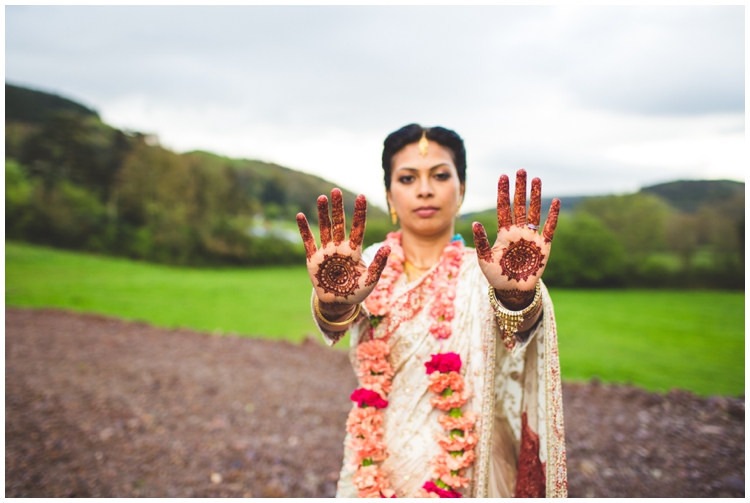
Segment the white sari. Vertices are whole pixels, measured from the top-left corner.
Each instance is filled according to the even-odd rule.
[[[437,352],[455,352],[461,356],[463,375],[470,398],[463,409],[475,411],[479,417],[474,429],[479,437],[476,461],[466,474],[471,481],[469,487],[460,491],[466,497],[508,497],[527,494],[567,497],[567,481],[559,363],[553,306],[546,288],[542,285],[543,312],[540,321],[524,341],[517,340],[508,347],[504,344],[487,296],[488,283],[479,266],[474,248],[465,248],[457,285],[455,304],[456,317],[452,320],[452,336],[443,340],[435,339],[428,330],[433,321],[429,314],[430,298],[420,294],[422,281],[430,272],[410,284],[403,273],[394,284],[393,296],[411,295],[410,302],[421,302],[425,305],[414,317],[403,322],[389,338],[390,352],[389,360],[395,372],[392,391],[388,395],[389,406],[384,409],[384,440],[387,446],[387,458],[381,465],[398,497],[412,497],[430,477],[429,463],[440,450],[434,436],[443,432],[437,420],[441,412],[430,405],[429,381],[424,364]],[[338,484],[337,497],[357,497],[357,490],[350,479],[357,467],[349,465],[351,453],[345,446],[343,466]],[[351,360],[356,371],[354,350],[369,327],[369,316],[363,303],[362,313],[351,328]],[[523,454],[524,466],[538,466],[536,478],[522,475],[518,489],[519,458]],[[363,253],[364,261],[369,264],[382,243],[369,246]],[[327,344],[332,346],[341,336],[320,330]],[[522,437],[522,422],[528,425]]]

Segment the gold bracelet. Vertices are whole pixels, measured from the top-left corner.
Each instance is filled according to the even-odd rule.
[[[361,309],[361,304],[358,303],[353,315],[348,319],[344,321],[340,322],[333,322],[326,319],[322,314],[320,310],[317,294],[314,298],[314,306],[315,312],[321,321],[330,326],[339,327],[348,325],[354,321],[360,313]]]
[[[497,300],[494,287],[491,284],[488,291],[490,303],[492,306],[497,320],[502,330],[505,332],[506,336],[504,339],[511,339],[516,333],[518,328],[529,314],[535,311],[541,304],[541,284],[537,282],[535,290],[535,295],[532,303],[521,311],[512,311],[502,306]]]

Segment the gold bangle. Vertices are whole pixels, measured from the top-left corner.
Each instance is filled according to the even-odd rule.
[[[356,308],[353,315],[348,319],[344,321],[340,322],[333,322],[326,319],[322,314],[320,310],[319,304],[319,300],[316,295],[314,298],[314,306],[315,312],[319,319],[328,325],[336,327],[346,326],[353,322],[359,314],[361,310],[361,304],[357,304]]]
[[[518,328],[529,314],[535,311],[541,304],[541,284],[537,282],[535,290],[535,295],[532,303],[521,311],[512,311],[502,306],[497,300],[494,287],[491,284],[488,291],[490,303],[492,306],[497,320],[501,328],[505,332],[507,340],[511,338],[516,334]]]

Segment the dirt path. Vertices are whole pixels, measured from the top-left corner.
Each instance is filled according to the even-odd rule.
[[[351,405],[347,398],[356,382],[345,354],[311,342],[300,344],[214,336],[182,330],[167,330],[102,317],[49,310],[37,311],[6,308],[6,497],[67,496],[127,497],[230,496],[333,496],[340,467],[345,418]],[[632,387],[568,384],[563,385],[571,496],[744,496],[744,400],[717,397],[702,399],[688,393],[650,394]]]

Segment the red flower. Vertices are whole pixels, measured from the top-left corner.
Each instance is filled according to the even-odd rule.
[[[382,398],[378,393],[361,387],[353,392],[350,397],[351,400],[358,403],[359,407],[370,406],[380,409],[387,408],[388,402]]]
[[[431,355],[432,359],[428,362],[425,363],[427,375],[436,372],[447,373],[452,371],[459,372],[461,368],[462,363],[459,355],[455,353],[450,352],[446,353]]]
[[[453,489],[447,489],[447,490],[439,488],[435,483],[429,481],[424,484],[423,488],[428,492],[434,493],[438,494],[441,498],[461,498],[462,496],[461,494]]]

